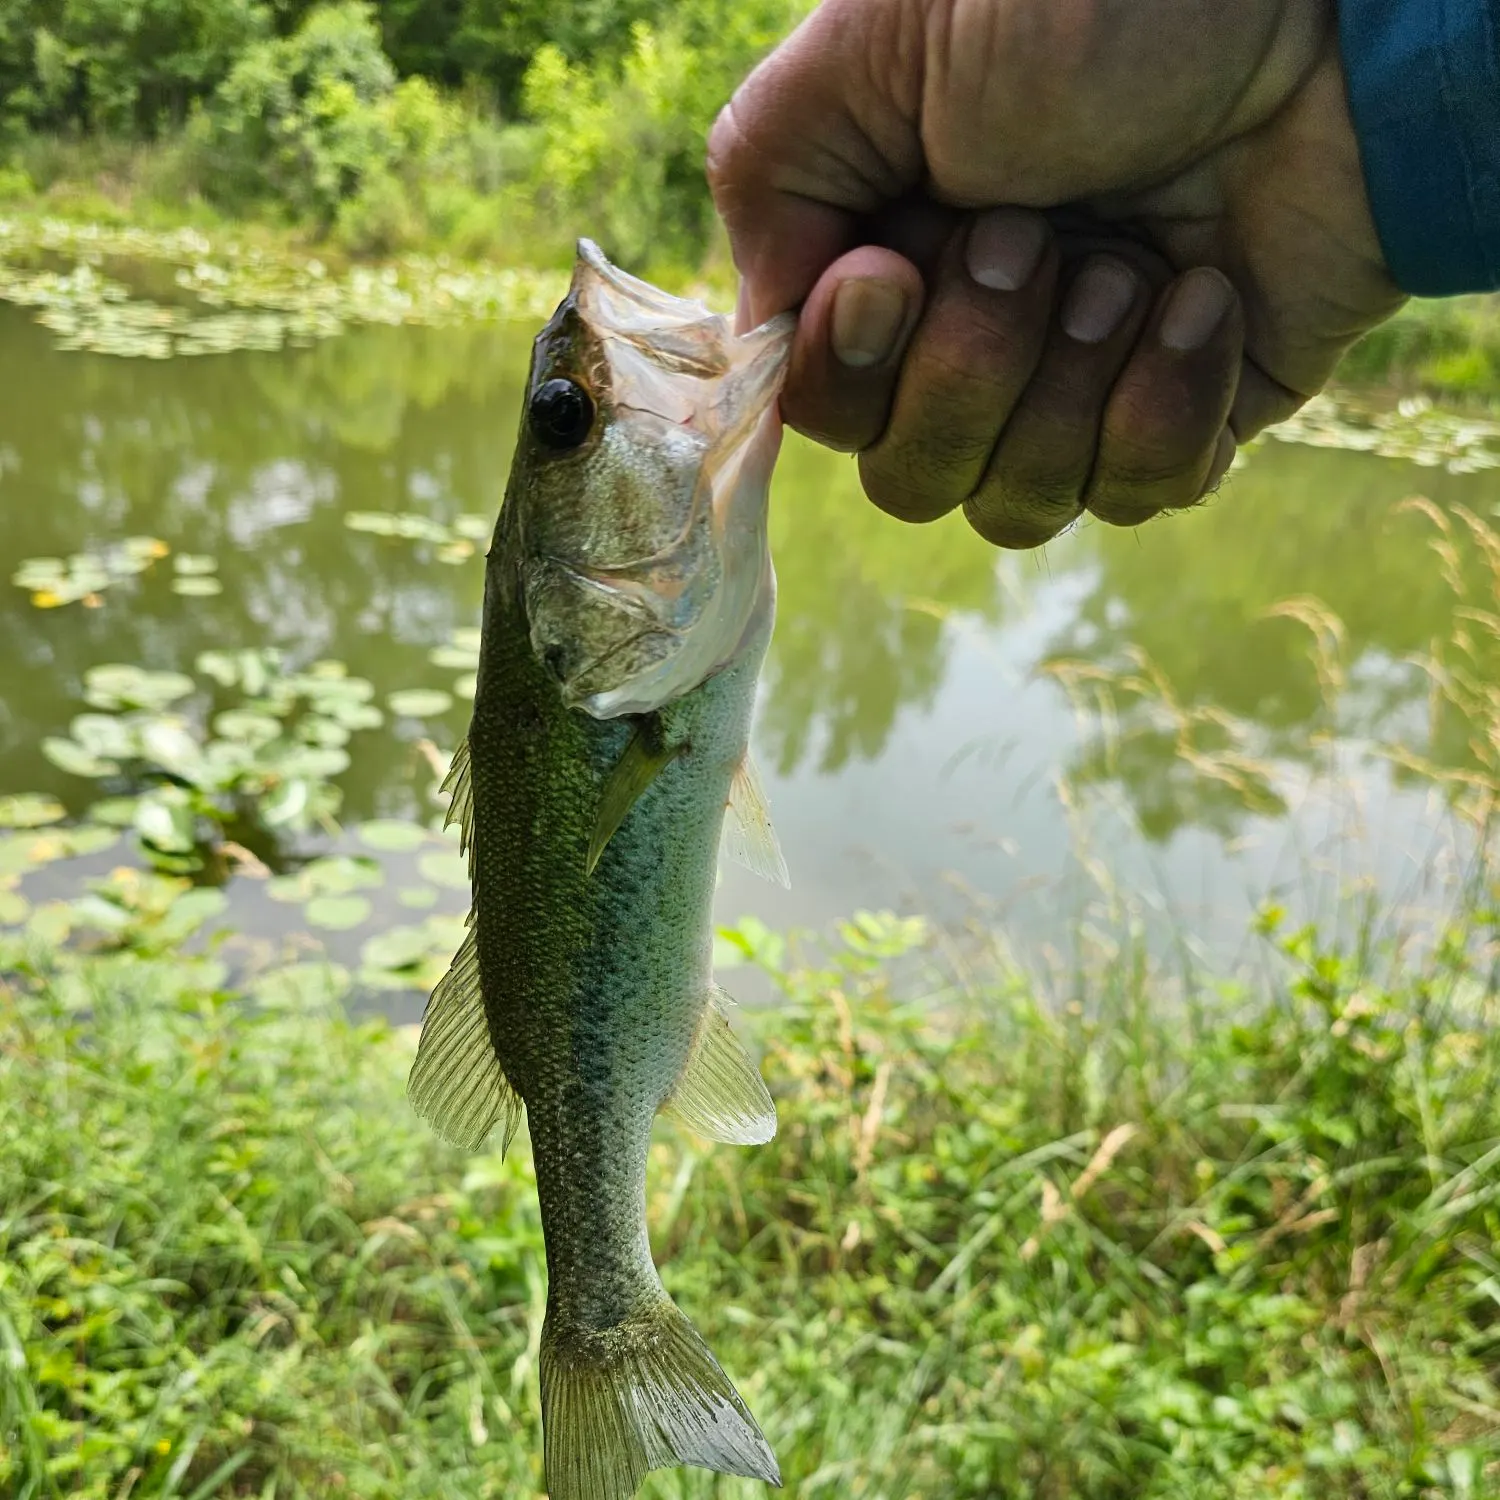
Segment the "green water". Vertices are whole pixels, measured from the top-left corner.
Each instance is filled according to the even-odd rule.
[[[1250,906],[1268,894],[1316,908],[1366,881],[1402,910],[1420,905],[1437,867],[1439,814],[1421,788],[1404,788],[1363,749],[1371,737],[1426,734],[1423,679],[1402,661],[1448,627],[1452,600],[1430,553],[1431,524],[1397,505],[1413,493],[1489,515],[1500,498],[1500,479],[1276,442],[1263,446],[1208,508],[1127,533],[1089,524],[1036,555],[997,556],[956,521],[919,529],[896,524],[861,501],[851,461],[791,440],[777,475],[772,536],[782,596],[756,740],[794,885],[788,894],[726,867],[720,913],[816,927],[860,907],[887,906],[957,921],[982,909],[1023,948],[1062,950],[1101,897],[1080,848],[1094,852],[1161,935],[1233,952]],[[82,673],[103,661],[189,671],[204,648],[276,645],[297,662],[336,657],[378,690],[453,686],[458,674],[427,659],[457,629],[478,624],[483,560],[441,561],[434,546],[348,530],[348,511],[407,511],[438,520],[496,511],[509,461],[531,330],[490,325],[450,329],[364,328],[307,349],[150,361],[59,351],[23,311],[0,307],[0,532],[6,576],[26,557],[66,555],[139,533],[217,560],[224,590],[211,598],[174,594],[168,562],[101,592],[97,605],[36,609],[25,589],[0,581],[0,792],[49,791],[80,813],[96,790],[48,763],[39,745],[79,711]],[[1213,705],[1234,718],[1242,752],[1267,763],[1268,782],[1250,791],[1187,766],[1164,710],[1127,712],[1115,754],[1101,762],[1092,729],[1043,665],[1061,656],[1121,667],[1132,644],[1149,653],[1183,713]],[[351,741],[341,822],[424,813],[430,774],[419,740],[449,749],[464,729],[466,702],[431,720],[396,719]],[[1348,690],[1330,719],[1303,627],[1265,611],[1293,595],[1318,595],[1345,623]],[[268,945],[290,940],[299,909],[265,901],[252,877],[229,887],[237,922]],[[44,896],[122,858],[53,865],[35,878]],[[327,941],[347,954],[394,913],[379,904],[369,926]]]

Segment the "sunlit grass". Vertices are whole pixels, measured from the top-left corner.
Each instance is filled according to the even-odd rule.
[[[1276,973],[1270,993],[1157,995],[1145,962],[1114,959],[1051,996],[998,966],[958,987],[927,967],[895,997],[887,976],[921,930],[889,919],[854,922],[830,950],[788,959],[782,940],[749,928],[736,941],[777,976],[781,1002],[752,1023],[782,1118],[774,1144],[742,1153],[664,1135],[655,1152],[652,1223],[668,1283],[738,1379],[776,1446],[793,1495],[1065,1497],[1480,1494],[1500,1451],[1495,1320],[1500,1142],[1500,1035],[1492,986],[1473,955],[1491,940],[1488,914],[1476,912],[1421,972],[1382,983],[1304,933],[1265,937]],[[318,970],[297,970],[256,1013],[219,992],[211,960],[187,961],[141,941],[81,962],[10,943],[0,1016],[0,1485],[8,1496],[517,1496],[539,1492],[535,1353],[545,1278],[527,1157],[459,1157],[431,1139],[401,1098],[408,1045],[380,1024],[353,1025],[321,994]],[[657,1496],[751,1495],[753,1485],[677,1473],[651,1481]]]

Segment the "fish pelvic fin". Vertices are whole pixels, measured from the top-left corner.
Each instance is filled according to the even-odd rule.
[[[789,872],[771,821],[767,798],[748,748],[733,776],[722,838],[723,851],[756,874],[784,888],[790,888]]]
[[[656,721],[647,719],[635,732],[603,786],[599,809],[587,856],[586,873],[591,875],[608,843],[632,808],[661,772],[685,747],[663,745]]]
[[[468,931],[448,971],[433,991],[423,1021],[417,1055],[409,1076],[408,1097],[415,1111],[448,1142],[470,1151],[480,1148],[496,1124],[503,1121],[502,1157],[508,1149],[521,1119],[522,1101],[509,1084],[494,1049],[481,994],[474,909],[470,911]]]
[[[660,1108],[696,1134],[717,1142],[742,1145],[763,1144],[774,1138],[777,1126],[775,1105],[756,1065],[731,1027],[727,1015],[734,1002],[715,984],[703,1012],[694,1044],[679,1080]]]
[[[780,1487],[780,1468],[756,1421],[694,1327],[664,1292],[644,1314],[608,1330],[578,1334],[558,1330],[550,1314],[540,1340],[540,1369],[546,1478],[549,1500],[629,1500],[650,1470],[686,1465],[759,1479]]]

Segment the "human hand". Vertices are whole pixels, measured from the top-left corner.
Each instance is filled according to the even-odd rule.
[[[828,0],[745,81],[714,127],[708,173],[743,280],[742,317],[752,322],[801,304],[800,324],[782,411],[791,426],[858,455],[863,486],[878,506],[908,521],[931,520],[961,505],[974,528],[999,546],[1041,544],[1085,511],[1122,525],[1194,503],[1218,483],[1241,443],[1315,395],[1349,344],[1401,305],[1381,258],[1345,97],[1330,0],[871,0]]]

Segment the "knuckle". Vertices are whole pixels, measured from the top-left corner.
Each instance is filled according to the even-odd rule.
[[[964,511],[967,522],[976,533],[994,546],[1018,550],[1033,548],[1051,540],[1075,521],[1082,510],[1076,494],[1000,491],[988,487],[965,502]]]
[[[935,520],[951,511],[962,499],[961,493],[950,493],[947,487],[933,482],[913,482],[912,473],[903,466],[894,465],[874,453],[862,454],[859,460],[861,482],[869,499],[881,510],[900,520],[917,523]]]

